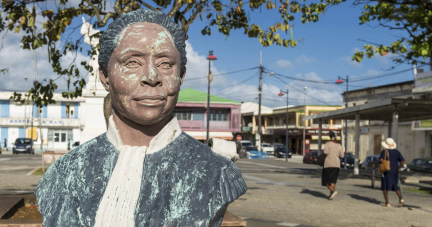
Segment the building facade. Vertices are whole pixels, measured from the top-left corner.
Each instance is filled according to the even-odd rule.
[[[399,123],[397,132],[398,136],[397,146],[408,164],[415,158],[424,157],[430,157],[432,154],[432,128],[424,127],[420,127],[421,124],[431,122],[426,120],[426,121],[405,122]],[[404,82],[356,90],[343,93],[344,100],[348,101],[348,107],[357,106],[388,98],[415,99],[422,99],[429,100],[431,95],[427,92],[413,92],[416,86],[413,80]],[[389,125],[392,122],[378,121],[360,120],[360,135],[359,142],[360,144],[359,159],[363,161],[365,157],[372,155],[380,154],[382,150],[381,142],[391,134]],[[348,138],[347,151],[351,153],[355,152],[355,143],[354,139],[355,131],[355,122],[348,120]]]
[[[305,144],[305,149],[307,153],[310,150],[318,150],[318,123],[312,120],[308,121],[303,121],[303,117],[314,114],[336,110],[342,108],[339,106],[321,106],[308,105],[304,106],[288,106],[288,140],[289,147],[294,154],[303,154],[303,141]],[[286,120],[287,106],[274,108],[262,107],[261,115],[262,119],[262,142],[269,143],[286,143],[286,133],[287,127]],[[258,104],[254,103],[244,103],[242,106],[242,137],[251,141],[255,144],[257,144],[258,132]],[[330,131],[334,131],[337,135],[340,142],[341,124],[341,120],[330,120],[323,123],[323,141],[330,139],[328,135]]]
[[[192,89],[186,89],[180,91],[178,100],[174,114],[177,118],[182,129],[185,132],[194,138],[202,142],[206,141],[207,117],[209,117],[210,123],[210,138],[218,138],[232,141],[234,134],[241,132],[241,114],[240,112],[241,104],[237,102],[217,96],[211,95],[210,100],[210,116],[207,115],[207,93]]]
[[[99,89],[99,91],[85,91],[83,97],[74,100],[62,98],[61,94],[54,94],[55,103],[39,108],[29,103],[27,104],[13,101],[9,99],[13,94],[12,92],[0,92],[0,130],[1,146],[4,147],[4,141],[7,140],[7,148],[11,151],[14,141],[18,138],[25,137],[34,139],[34,150],[57,150],[55,151],[67,150],[69,141],[71,145],[75,142],[84,143],[107,131],[103,111],[103,100],[107,93]],[[207,93],[202,92],[192,89],[185,89],[180,92],[177,105],[173,115],[177,117],[182,130],[191,136],[200,141],[204,142],[206,138],[207,118],[206,108]],[[233,140],[233,133],[237,133],[241,131],[240,117],[240,103],[230,100],[215,96],[211,96],[210,127],[210,138],[219,138],[227,140]]]
[[[82,109],[83,98],[71,100],[62,98],[60,94],[55,94],[54,99],[58,102],[42,108],[38,108],[30,103],[16,102],[9,100],[13,93],[11,92],[0,92],[0,128],[1,146],[4,147],[4,140],[8,141],[6,146],[10,151],[16,139],[22,137],[34,138],[34,149],[53,149],[66,150],[69,142],[81,141],[80,134],[82,127]]]

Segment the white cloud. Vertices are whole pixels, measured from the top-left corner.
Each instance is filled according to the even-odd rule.
[[[380,73],[378,71],[369,69],[367,72],[362,74],[361,77],[368,77],[380,75]]]
[[[193,49],[193,46],[186,40],[187,63],[186,68],[186,74],[184,82],[182,85],[182,89],[189,88],[193,88],[198,90],[207,92],[207,88],[208,80],[205,78],[199,79],[202,77],[207,77],[208,73],[208,66],[209,62],[205,55],[201,55]],[[222,73],[214,66],[214,62],[212,62],[211,67],[212,75],[215,75],[211,84],[211,87],[214,88],[219,87],[225,85],[228,81],[225,76],[215,76]]]
[[[301,78],[307,80],[319,81],[323,83],[313,83],[304,81],[300,81],[296,80],[291,82],[287,85],[285,87],[289,89],[290,95],[290,100],[293,99],[292,101],[294,105],[303,105],[305,98],[306,104],[323,105],[329,104],[334,105],[342,103],[342,97],[341,95],[343,88],[337,85],[332,83],[328,83],[320,77],[314,71],[304,74],[304,76],[298,73],[297,78]],[[305,92],[308,95],[304,96],[303,91],[304,91],[304,87],[308,87]]]
[[[302,55],[295,60],[295,61],[297,64],[310,63],[317,63],[318,61],[317,59],[313,57],[309,57],[304,54],[302,54]]]
[[[23,35],[23,32],[17,34],[9,32],[5,37],[3,41],[3,48],[0,52],[0,68],[9,68],[9,72],[4,75],[0,75],[0,90],[21,91],[25,89],[24,77],[28,77],[28,84],[27,89],[32,88],[32,83],[35,79],[34,63],[33,56],[33,50],[26,50],[22,49],[20,41]],[[37,62],[38,81],[45,84],[44,80],[57,79],[58,75],[54,73],[48,58],[47,48],[40,48],[36,50]],[[90,58],[78,53],[76,57],[76,61],[82,74],[86,75],[87,71],[80,66],[80,61],[86,61]],[[58,86],[58,90],[67,90],[67,81],[63,78],[59,78],[55,82]],[[67,67],[74,58],[73,54],[69,54],[61,60],[62,66]],[[70,88],[74,90],[72,84]]]
[[[346,64],[350,66],[360,68],[364,66],[360,63],[356,61],[354,61],[352,60],[352,56],[344,56],[339,59],[339,61]]]
[[[284,59],[281,59],[277,61],[276,64],[279,68],[285,69],[289,69],[293,68],[293,66],[292,62],[289,61]]]

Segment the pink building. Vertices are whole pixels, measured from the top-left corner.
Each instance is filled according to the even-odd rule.
[[[194,89],[185,89],[180,91],[177,105],[173,115],[176,116],[183,131],[198,140],[204,142],[206,138],[207,120],[207,93],[202,92]],[[210,138],[218,138],[228,140],[232,140],[235,133],[239,133],[241,130],[241,104],[237,102],[217,96],[211,95],[210,100]]]

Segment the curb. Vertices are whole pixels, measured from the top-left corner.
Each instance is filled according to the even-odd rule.
[[[26,174],[28,176],[32,175],[34,172],[41,168],[42,167],[38,167],[34,169]]]

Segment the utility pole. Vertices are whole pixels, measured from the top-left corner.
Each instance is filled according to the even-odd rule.
[[[27,98],[25,98],[24,103],[25,107],[24,105],[25,110],[24,117],[24,127],[25,137],[27,137]],[[27,92],[28,94],[27,87],[27,81],[28,77],[24,77],[25,81],[25,92]]]
[[[261,112],[261,108],[262,90],[262,75],[263,71],[262,62],[262,52],[260,52],[260,60],[259,77],[259,90],[258,88],[259,102],[258,119],[258,130],[259,138],[258,142],[259,150],[261,150],[261,146],[262,140],[261,142],[262,134],[262,129]]]
[[[306,110],[305,97],[307,87],[304,87],[304,107],[303,122],[303,147],[302,156],[305,156],[305,146],[306,142],[305,137],[305,133],[306,121],[304,121],[304,117],[306,116]]]

